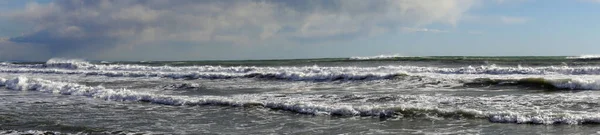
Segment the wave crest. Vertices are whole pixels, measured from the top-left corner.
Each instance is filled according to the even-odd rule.
[[[63,68],[72,69],[76,69],[88,67],[93,65],[86,61],[81,59],[71,59],[55,58],[51,58],[53,59],[49,59],[45,64],[45,67]]]
[[[81,85],[73,83],[59,82],[33,78],[19,77],[11,79],[0,79],[0,83],[5,85],[7,89],[16,90],[29,90],[66,95],[82,96],[115,101],[134,101],[176,106],[185,105],[191,106],[204,105],[243,107],[262,107],[293,112],[302,114],[321,115],[362,116],[428,118],[428,117],[451,118],[487,119],[491,122],[531,124],[581,124],[600,123],[600,116],[594,112],[577,112],[563,111],[555,113],[547,112],[552,110],[537,111],[511,112],[500,109],[487,109],[479,110],[471,109],[467,106],[463,107],[451,107],[447,105],[469,105],[464,103],[471,101],[479,105],[486,105],[490,107],[497,105],[511,105],[524,99],[528,102],[547,101],[548,97],[526,97],[514,99],[503,97],[488,98],[484,97],[446,97],[418,95],[400,95],[382,103],[378,102],[369,102],[374,98],[383,98],[379,96],[373,97],[366,96],[312,95],[247,94],[227,96],[199,96],[195,97],[171,95],[162,95],[123,89],[111,89]],[[524,107],[516,105],[507,107]],[[562,102],[572,102],[570,99]]]
[[[42,70],[47,70],[66,69],[80,71],[108,72],[115,71],[135,71],[152,73],[161,72],[200,72],[223,73],[233,74],[242,73],[282,73],[287,72],[291,73],[295,72],[312,73],[332,73],[330,74],[359,72],[364,73],[395,73],[399,72],[416,73],[462,74],[485,74],[498,75],[513,74],[536,75],[550,75],[555,74],[578,75],[584,75],[589,74],[596,75],[600,74],[600,67],[594,66],[583,66],[579,67],[559,66],[529,67],[518,66],[516,67],[508,67],[492,65],[457,67],[453,68],[431,67],[409,66],[390,66],[368,67],[321,67],[317,66],[295,67],[288,67],[284,66],[278,67],[235,66],[189,66],[183,67],[161,66],[128,65],[118,64],[92,64],[86,61],[75,59],[50,59],[44,64],[0,64],[0,69],[9,70],[29,70],[33,71]]]
[[[492,86],[496,87],[509,86],[514,86],[533,89],[561,90],[600,90],[600,80],[571,79],[557,79],[535,78],[508,79],[477,78],[469,82],[465,82],[463,86],[470,87],[487,87]]]
[[[22,131],[12,130],[0,130],[0,134],[7,135],[60,135],[64,133],[52,131],[32,130]]]
[[[391,55],[385,55],[369,56],[355,56],[348,58],[351,60],[368,60],[385,59],[389,59],[402,57],[406,57],[407,56],[403,56],[398,54],[395,54]]]
[[[568,124],[572,125],[583,124],[600,124],[600,115],[595,114],[577,115],[565,113],[558,113],[558,114],[547,112],[549,113],[540,113],[526,114],[510,112],[502,112],[498,113],[494,113],[488,114],[488,119],[490,122],[501,123],[506,123],[529,124],[544,124],[548,125],[553,124]]]
[[[349,105],[340,105],[334,106],[324,103],[318,103],[304,102],[311,97],[301,98],[298,101],[281,99],[276,95],[239,95],[230,97],[214,96],[206,96],[194,97],[182,96],[160,95],[123,89],[118,90],[99,87],[91,87],[72,83],[56,82],[40,79],[34,79],[23,77],[18,77],[11,79],[3,79],[2,84],[5,84],[6,88],[13,90],[30,90],[51,93],[66,95],[84,96],[107,100],[120,101],[136,101],[167,105],[207,105],[230,106],[248,107],[255,106],[260,106],[268,108],[284,110],[305,114],[311,114],[318,115],[322,114],[331,115],[342,115],[346,116],[361,115],[368,116],[391,115],[390,112],[375,107],[361,106],[356,107]]]
[[[600,59],[600,55],[581,55],[579,56],[570,56],[565,58],[568,59],[581,59],[585,60],[596,59]]]

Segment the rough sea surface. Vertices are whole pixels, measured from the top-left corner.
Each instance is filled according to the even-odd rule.
[[[152,61],[130,62],[89,61],[73,59],[51,59],[45,62],[0,62],[0,134],[273,134],[506,134],[598,134],[600,129],[600,59],[591,56],[573,57],[556,56],[548,57],[414,57],[369,57],[281,60],[215,61]]]

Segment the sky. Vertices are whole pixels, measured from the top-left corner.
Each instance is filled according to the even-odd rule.
[[[52,58],[73,58],[103,60],[228,60],[313,58],[388,55],[419,56],[573,56],[587,54],[600,54],[600,16],[600,0],[169,0],[26,0],[0,0],[0,60],[46,60]]]

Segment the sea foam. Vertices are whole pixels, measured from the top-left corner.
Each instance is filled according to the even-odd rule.
[[[247,94],[228,97],[216,96],[204,96],[194,97],[161,95],[123,89],[109,89],[101,87],[95,87],[87,86],[71,83],[59,82],[55,82],[41,79],[21,77],[10,79],[1,79],[6,88],[13,90],[28,90],[67,95],[83,96],[115,101],[137,101],[168,105],[209,105],[232,106],[260,106],[275,109],[285,110],[299,113],[319,115],[319,114],[334,115],[363,115],[367,116],[390,115],[391,112],[371,106],[338,105],[334,106],[325,103],[311,102],[304,102],[316,97],[299,97],[292,100],[284,97],[280,97],[276,95],[255,95]]]
[[[152,72],[202,72],[225,73],[273,73],[277,72],[281,73],[288,72],[319,73],[323,73],[340,74],[357,72],[364,73],[395,73],[399,72],[416,73],[428,73],[451,74],[495,74],[499,75],[508,74],[531,74],[538,75],[557,74],[578,75],[591,74],[596,75],[600,74],[600,67],[594,66],[578,66],[576,67],[562,66],[525,67],[521,66],[512,67],[506,66],[487,65],[477,66],[470,66],[451,68],[431,67],[409,66],[389,66],[367,67],[325,67],[319,66],[289,67],[284,66],[276,67],[235,66],[187,66],[183,67],[161,66],[127,65],[129,64],[91,64],[85,61],[76,59],[50,59],[44,64],[0,64],[0,69],[14,70],[19,69],[40,69],[57,70],[61,69],[72,70],[88,70],[111,71],[129,71]]]
[[[425,67],[411,66],[390,66],[368,67],[324,67],[316,66],[294,67],[263,67],[241,66],[230,67],[214,66],[168,67],[170,66],[162,66],[158,67],[135,65],[106,65],[84,64],[75,64],[71,63],[61,67],[77,67],[76,69],[70,68],[33,67],[38,65],[0,65],[0,72],[5,73],[24,73],[47,74],[59,74],[116,77],[157,77],[177,79],[220,79],[243,78],[252,78],[295,81],[341,81],[364,80],[386,80],[400,78],[407,76],[422,76],[435,78],[439,76],[458,75],[474,75],[471,78],[479,76],[506,76],[511,75],[534,76],[565,76],[565,79],[576,78],[580,75],[596,75],[600,74],[600,67],[572,67],[564,66],[556,67],[552,66],[546,67],[501,67],[493,65],[479,66],[472,66],[453,68]],[[86,65],[88,68],[81,68]]]
[[[565,57],[568,59],[599,59],[600,57],[600,55],[581,55],[579,56],[573,56]]]
[[[348,58],[351,60],[369,60],[384,59],[388,59],[401,57],[405,57],[407,56],[403,56],[398,54],[395,54],[391,55],[385,55],[369,56],[355,56]]]
[[[68,135],[65,133],[50,131],[32,130],[23,131],[9,130],[0,130],[0,134],[7,135],[64,135]],[[70,133],[69,135],[71,135]]]
[[[70,59],[56,58],[52,58],[47,61],[44,66],[47,67],[52,67],[63,68],[72,69],[85,68],[93,65],[84,60],[80,59]]]
[[[244,94],[228,96],[189,96],[163,95],[123,89],[110,89],[63,82],[58,82],[34,78],[18,77],[10,79],[0,79],[0,84],[11,90],[27,90],[66,95],[82,96],[114,101],[133,101],[167,105],[174,105],[178,106],[185,105],[189,106],[208,105],[242,107],[263,107],[273,109],[284,110],[301,114],[322,115],[365,116],[394,117],[424,117],[483,119],[487,119],[492,122],[534,124],[575,124],[600,123],[600,117],[597,113],[584,111],[576,112],[565,110],[554,112],[552,108],[561,106],[553,103],[560,101],[561,105],[567,105],[572,103],[591,102],[597,101],[600,97],[590,97],[590,95],[561,95],[553,94],[531,95],[522,97],[508,95],[493,97],[458,97],[438,95],[397,95],[393,96],[361,95],[346,96],[340,95],[310,95],[294,94],[290,95],[268,94]],[[539,111],[531,111],[530,107],[519,105],[529,103],[543,103]]]

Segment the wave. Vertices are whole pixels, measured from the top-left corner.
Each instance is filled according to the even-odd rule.
[[[6,67],[17,68],[49,68],[68,69],[86,69],[86,68],[95,66],[95,64],[92,64],[84,60],[78,59],[68,59],[56,58],[52,58],[45,62],[45,64],[15,64],[8,62],[4,62],[0,63],[0,66]]]
[[[515,73],[541,75],[551,74],[550,70],[567,72],[570,74],[581,74],[584,72],[597,72],[598,68],[594,67],[579,67],[575,68],[563,67],[547,68],[547,70],[539,70],[535,68],[528,68],[520,67],[514,68],[498,67],[492,66],[488,66],[463,68],[446,68],[424,67],[396,66],[368,67],[319,67],[317,66],[307,67],[230,67],[210,66],[194,67],[203,70],[195,71],[182,71],[172,72],[157,70],[123,71],[119,70],[82,70],[43,68],[0,67],[0,72],[5,73],[24,73],[47,74],[59,74],[114,77],[155,77],[175,79],[220,79],[249,78],[271,80],[304,81],[354,81],[387,80],[414,78],[421,79],[429,77],[435,79],[440,75],[418,74],[419,73],[462,74],[506,74]],[[439,78],[453,80],[463,84],[467,87],[482,87],[493,86],[497,87],[508,86],[514,86],[526,88],[558,90],[600,90],[600,81],[591,79],[578,79],[582,77],[563,76],[562,79],[550,78],[538,78],[544,76],[540,76],[533,78],[526,76],[519,76],[503,79],[502,76],[495,76],[500,79],[488,78],[472,78],[477,76],[469,76],[465,77],[461,77]],[[155,68],[155,67],[140,66],[140,67]],[[176,67],[162,67],[165,68],[178,68]]]
[[[134,91],[123,89],[109,89],[98,86],[98,87],[85,86],[73,83],[55,82],[41,79],[21,77],[11,79],[2,79],[1,85],[12,90],[29,90],[66,95],[83,96],[115,101],[133,101],[146,102],[158,104],[179,106],[184,105],[194,106],[197,105],[212,105],[225,106],[244,107],[259,106],[274,109],[285,110],[305,114],[312,114],[317,115],[321,114],[332,115],[342,115],[383,116],[391,115],[392,112],[383,109],[367,106],[363,106],[339,105],[333,106],[326,103],[310,102],[303,102],[315,97],[301,97],[294,100],[276,95],[240,95],[228,97],[216,96],[205,96],[195,97],[181,96],[161,95],[143,92]]]
[[[572,81],[570,79],[552,80],[541,78],[533,78],[511,79],[500,79],[482,78],[478,78],[468,82],[464,83],[464,86],[469,87],[488,87],[492,86],[494,87],[511,86],[515,86],[527,88],[540,89],[548,89],[552,90],[563,89],[575,89],[578,87],[557,87],[563,85],[558,85],[556,84],[561,84],[564,82],[568,82]]]
[[[550,74],[554,73],[565,74],[600,74],[600,67],[595,67],[591,66],[583,67],[554,66],[542,67],[524,67],[520,66],[514,67],[502,67],[494,65],[476,66],[471,66],[455,68],[422,67],[416,66],[390,66],[368,67],[322,67],[316,66],[294,67],[266,67],[244,66],[222,67],[224,66],[200,66],[178,67],[162,66],[156,67],[152,66],[132,65],[97,65],[86,63],[53,63],[51,64],[38,64],[28,65],[6,64],[0,65],[0,67],[11,68],[23,68],[46,69],[62,69],[60,68],[51,68],[54,67],[70,67],[69,70],[94,70],[117,71],[165,71],[172,72],[187,71],[210,72],[234,72],[239,73],[257,71],[305,71],[309,72],[348,71],[361,71],[365,72],[382,71],[403,71],[417,73],[432,73],[455,74]]]
[[[21,68],[34,69],[43,69],[56,70],[60,69],[77,70],[89,70],[112,71],[129,71],[152,72],[206,72],[241,73],[278,73],[287,72],[292,73],[296,72],[311,73],[316,73],[331,72],[332,74],[360,72],[365,73],[395,73],[399,72],[414,73],[429,73],[452,74],[491,74],[495,75],[512,74],[528,74],[539,75],[558,74],[577,75],[592,74],[596,75],[600,74],[600,67],[594,66],[583,66],[579,67],[559,66],[531,67],[515,66],[517,67],[507,67],[492,65],[474,66],[470,66],[454,68],[427,67],[411,66],[390,66],[368,67],[321,67],[317,66],[295,67],[269,67],[239,66],[228,67],[220,66],[190,66],[182,67],[160,66],[129,65],[117,64],[91,64],[83,60],[71,59],[52,59],[43,64],[14,64],[6,63],[0,64],[0,69],[9,70],[26,70]]]
[[[507,123],[530,124],[547,124],[545,125],[553,124],[568,124],[572,125],[583,124],[600,124],[600,115],[596,114],[580,114],[558,113],[549,113],[551,112],[543,113],[536,113],[526,114],[511,112],[502,112],[498,113],[487,114],[489,115],[487,117],[490,122],[501,123]]]
[[[97,134],[101,134],[105,135],[112,134],[126,135],[151,134],[160,134],[162,133],[144,132],[124,131],[97,131],[99,132],[93,131],[84,131],[76,133],[65,133],[54,131],[34,130],[25,130],[27,131],[19,130],[0,130],[0,134],[5,135],[80,135]]]
[[[12,130],[0,130],[0,134],[7,135],[60,135],[64,133],[52,131],[32,130],[22,131]]]
[[[370,56],[362,56],[364,57],[359,56],[355,56],[348,58],[351,60],[366,60],[383,59],[389,59],[402,57],[406,57],[407,56],[403,56],[398,54],[394,54],[392,55],[386,55]]]
[[[514,105],[515,102],[534,102],[559,99],[567,103],[575,101],[580,102],[576,100],[570,100],[557,97],[552,98],[542,97],[551,95],[544,95],[540,97],[522,97],[517,99],[502,97],[445,97],[421,95],[402,95],[387,97],[368,95],[352,95],[348,96],[338,95],[310,95],[298,94],[290,95],[268,94],[247,94],[227,96],[199,96],[193,97],[189,96],[163,95],[124,89],[109,89],[98,86],[86,86],[73,83],[59,82],[33,78],[17,77],[10,79],[0,79],[0,85],[11,90],[27,90],[66,95],[81,96],[114,101],[127,101],[144,102],[156,104],[180,106],[200,106],[204,105],[217,106],[246,107],[260,107],[293,112],[301,114],[321,115],[359,116],[394,117],[425,118],[433,117],[444,118],[487,119],[491,122],[506,123],[537,124],[600,124],[600,115],[594,112],[559,112],[529,111],[513,112],[503,109],[470,109],[468,102],[476,102],[476,106],[486,105],[490,107],[501,105],[509,105],[508,108],[515,107],[516,111],[525,106]],[[457,107],[452,104],[461,105],[466,107]]]
[[[112,65],[117,69],[127,69],[125,70],[95,70],[44,68],[30,68],[6,66],[0,66],[0,72],[5,73],[25,73],[48,74],[64,74],[94,76],[123,77],[159,77],[177,79],[220,79],[243,78],[253,78],[296,81],[327,81],[370,80],[395,79],[399,77],[415,75],[418,76],[423,74],[432,73],[446,75],[458,74],[463,75],[564,75],[593,75],[600,74],[600,67],[501,67],[497,67],[493,65],[476,67],[446,68],[406,66],[355,67],[320,67],[316,66],[306,67],[249,67],[245,66],[233,67],[209,66],[187,67],[160,67],[140,66]]]
[[[316,72],[308,71],[281,71],[259,72],[244,72],[240,73],[230,72],[191,72],[193,71],[185,72],[157,72],[135,71],[104,71],[100,70],[96,71],[82,70],[43,69],[0,69],[0,72],[7,73],[25,73],[58,74],[72,74],[92,76],[124,77],[157,77],[177,79],[220,79],[243,78],[249,78],[268,79],[279,80],[302,81],[341,81],[364,80],[371,80],[392,79],[400,77],[409,76],[405,73],[401,72],[394,72],[390,73],[382,72],[368,72],[352,71],[348,72],[338,71],[336,72],[332,71],[328,72],[314,71]]]
[[[492,86],[493,87],[514,86],[531,89],[536,89],[559,90],[600,90],[600,80],[595,80],[573,79],[557,79],[535,78],[508,79],[477,78],[472,80],[468,82],[465,82],[463,86],[468,87],[488,87]]]
[[[587,60],[596,59],[600,59],[600,55],[581,55],[579,56],[570,56],[565,58],[568,59],[580,59]]]
[[[88,67],[93,65],[84,60],[80,59],[70,59],[56,58],[52,58],[47,61],[44,66],[47,67],[55,67],[60,68],[75,69]]]
[[[273,68],[264,68],[252,67],[256,69],[249,70],[244,67],[213,67],[209,69],[217,72],[212,72],[208,71],[204,72],[193,71],[181,72],[141,71],[115,71],[93,70],[78,70],[56,69],[42,69],[20,68],[0,68],[0,72],[7,73],[24,73],[47,74],[59,74],[114,77],[157,77],[175,79],[219,79],[248,78],[274,80],[301,81],[358,81],[381,80],[387,80],[411,78],[423,78],[428,77],[399,70],[391,70],[384,68],[362,68],[340,67],[307,67]],[[546,78],[537,78],[509,79],[504,79],[482,78],[473,79],[458,77],[454,80],[461,81],[466,87],[488,86],[518,86],[541,89],[559,89],[582,90],[595,90],[600,89],[600,84],[595,80],[571,78],[562,79]],[[430,77],[436,78],[436,74]]]
[[[553,124],[568,124],[572,125],[585,124],[600,124],[600,115],[594,114],[582,114],[556,113],[534,113],[512,112],[508,111],[492,112],[485,112],[476,110],[468,109],[447,109],[425,108],[403,108],[394,110],[400,115],[411,117],[431,117],[431,116],[447,118],[468,118],[483,119],[487,119],[491,122],[498,123],[505,123],[528,124],[544,124],[548,125]]]

